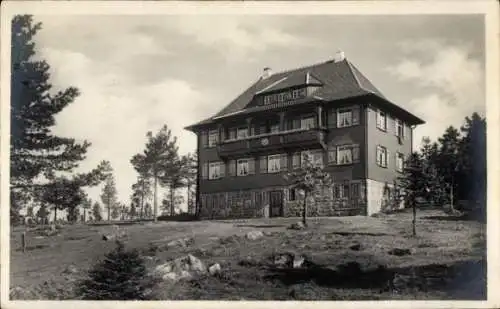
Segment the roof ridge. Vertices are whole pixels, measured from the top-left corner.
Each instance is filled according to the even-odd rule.
[[[332,60],[328,60],[326,61],[319,62],[312,64],[306,65],[299,67],[289,69],[281,71],[274,72],[272,75],[284,74],[293,72],[294,71],[303,70],[308,68],[312,68],[319,65],[329,63],[334,61]]]
[[[371,93],[386,99],[384,94],[367,78],[354,64],[347,60],[346,61],[349,67],[349,69],[353,75],[360,88],[365,91],[369,93]],[[358,74],[358,73],[362,75],[362,77],[369,83],[368,87],[369,86],[373,87],[373,89],[367,89],[359,79]]]
[[[346,59],[345,59],[348,66],[349,70],[357,84],[360,88],[368,92],[372,92],[368,90],[361,84],[361,83],[359,79],[354,71],[353,64],[349,61]]]
[[[274,82],[260,90],[256,92],[255,93],[255,94],[259,94],[264,92],[268,89],[273,87],[279,84],[285,80],[288,79],[289,76],[286,76]]]

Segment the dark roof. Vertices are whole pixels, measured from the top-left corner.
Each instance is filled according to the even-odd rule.
[[[261,78],[254,83],[219,112],[212,117],[187,127],[188,130],[201,125],[210,123],[217,119],[228,117],[237,114],[244,114],[263,109],[269,109],[282,106],[283,104],[274,104],[264,107],[259,106],[246,108],[256,94],[267,92],[273,92],[278,90],[306,84],[308,82],[311,84],[321,85],[314,94],[313,98],[285,103],[286,106],[293,104],[299,104],[317,100],[330,101],[339,100],[347,98],[372,94],[400,110],[404,110],[387,100],[383,94],[351,63],[346,59],[338,62],[330,61],[291,70],[275,73],[265,79]],[[421,119],[405,111],[411,118],[417,123],[424,123]]]

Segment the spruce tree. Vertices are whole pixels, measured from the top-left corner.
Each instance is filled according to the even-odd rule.
[[[100,222],[98,221],[102,221],[102,217],[101,208],[100,204],[97,202],[95,202],[92,209],[92,216],[93,216],[95,221]]]
[[[105,255],[105,258],[99,262],[90,270],[86,279],[81,281],[79,285],[79,293],[84,300],[143,300],[147,299],[147,289],[152,286],[152,281],[147,275],[147,271],[143,260],[137,250],[125,250],[124,245],[118,241],[116,249]]]

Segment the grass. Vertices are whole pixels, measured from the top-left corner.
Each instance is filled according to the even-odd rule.
[[[338,300],[387,299],[485,299],[485,226],[479,222],[441,219],[442,213],[434,210],[420,211],[417,227],[417,237],[411,237],[411,214],[403,213],[382,216],[378,218],[360,217],[310,218],[308,230],[297,231],[287,229],[288,225],[300,219],[294,218],[177,222],[167,222],[127,225],[119,228],[127,231],[126,246],[140,249],[143,255],[156,257],[146,262],[150,268],[167,260],[190,253],[203,260],[206,264],[220,263],[223,271],[219,276],[204,276],[192,281],[160,284],[153,292],[155,299],[250,300]],[[69,292],[60,292],[69,280],[78,280],[95,261],[114,248],[114,243],[103,241],[100,235],[112,229],[109,225],[95,226],[77,225],[63,227],[58,235],[41,238],[34,232],[27,232],[28,247],[37,249],[20,252],[20,229],[11,232],[11,287],[18,287],[12,297],[19,299],[61,299],[77,297]],[[307,257],[308,267],[301,269],[276,269],[271,263],[274,253],[299,253]],[[195,241],[187,247],[165,248],[165,244],[172,240],[191,236]],[[266,236],[253,241],[243,236],[251,230],[261,230]],[[398,256],[387,253],[394,248],[413,249],[413,254]],[[80,272],[70,276],[62,273],[70,265],[76,265]]]

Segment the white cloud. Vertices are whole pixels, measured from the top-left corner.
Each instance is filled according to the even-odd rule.
[[[433,138],[442,134],[445,128],[450,125],[459,126],[463,123],[465,117],[475,112],[485,113],[484,73],[479,60],[470,57],[471,50],[465,45],[445,45],[437,40],[430,40],[416,41],[412,44],[404,43],[400,45],[403,51],[411,54],[394,66],[387,68],[389,72],[404,82],[413,83],[422,94],[409,102],[413,111],[426,120],[426,124],[416,130],[419,136],[429,136]],[[414,141],[419,142],[419,137]]]

